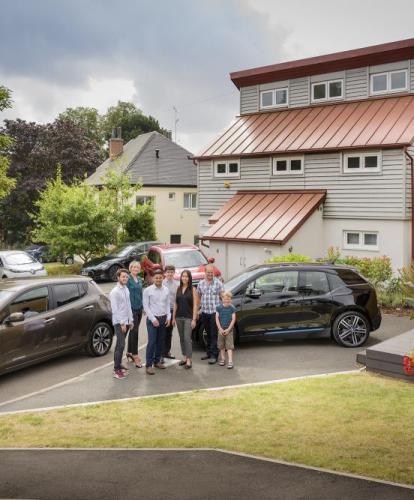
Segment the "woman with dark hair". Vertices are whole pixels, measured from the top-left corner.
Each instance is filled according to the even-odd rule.
[[[198,297],[196,291],[192,285],[192,276],[190,270],[183,270],[180,277],[180,284],[177,290],[173,313],[173,324],[176,324],[179,334],[182,354],[183,358],[179,365],[189,369],[192,367],[192,330],[195,329],[198,309]]]

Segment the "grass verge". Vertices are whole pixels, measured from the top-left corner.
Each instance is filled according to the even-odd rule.
[[[412,444],[414,440],[414,385],[405,382],[362,373],[304,380],[255,387],[214,391],[199,391],[189,394],[58,410],[34,414],[20,414],[0,417],[0,447],[197,447],[220,448],[374,477],[391,481],[414,484],[414,462],[412,458]]]
[[[73,275],[80,274],[80,272],[82,265],[79,263],[68,265],[60,263],[45,263],[44,266],[47,271],[49,276]]]

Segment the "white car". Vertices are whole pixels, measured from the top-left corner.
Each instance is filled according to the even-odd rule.
[[[10,250],[6,251],[0,251],[0,278],[16,278],[39,277],[43,277],[47,276],[47,272],[42,264],[37,261],[24,251],[19,251]]]

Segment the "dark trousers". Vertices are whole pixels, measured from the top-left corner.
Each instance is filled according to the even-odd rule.
[[[215,313],[210,314],[206,313],[202,313],[202,321],[207,334],[207,343],[206,352],[210,357],[214,358],[218,358],[217,338],[218,334],[217,327],[215,319]]]
[[[133,317],[133,321],[134,325],[132,330],[130,330],[128,337],[128,350],[127,352],[137,356],[138,352],[138,339],[139,327],[142,317],[142,309],[138,310],[132,308]]]
[[[126,334],[122,332],[120,324],[115,324],[114,327],[115,334],[117,339],[114,354],[114,369],[115,371],[120,369],[121,367],[124,349],[125,347],[125,340]]]
[[[165,335],[165,339],[163,352],[163,356],[165,356],[170,353],[171,349],[173,327],[171,323],[170,326],[166,327]],[[171,319],[172,317],[172,310],[171,312]]]
[[[159,323],[159,327],[155,327],[151,321],[147,318],[146,322],[147,326],[148,334],[148,342],[146,350],[146,366],[149,367],[160,362],[164,345],[165,339],[165,335],[167,316],[156,317]]]

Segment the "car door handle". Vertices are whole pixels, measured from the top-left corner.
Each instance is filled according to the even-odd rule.
[[[46,319],[45,318],[45,323],[48,324],[49,324],[55,321],[57,319],[54,317]]]
[[[83,310],[87,311],[95,309],[94,308],[94,306],[92,305],[87,306],[83,307]]]

